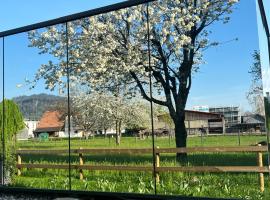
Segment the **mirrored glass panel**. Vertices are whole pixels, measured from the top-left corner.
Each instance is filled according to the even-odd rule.
[[[268,1],[262,1],[264,6],[266,16],[265,16],[267,21],[264,21],[264,24],[261,15],[262,15],[259,10],[259,6],[257,7],[258,11],[257,13],[258,21],[258,28],[260,47],[260,57],[261,71],[263,83],[263,93],[265,105],[266,118],[266,122],[268,131],[269,131],[269,110],[270,112],[269,103],[269,98],[270,86],[269,82],[270,68],[270,56],[269,51],[270,45],[269,38],[267,38],[267,32],[266,27],[269,26],[270,15],[269,14],[269,3]]]
[[[257,153],[252,152],[251,146],[265,145],[266,141],[265,118],[261,75],[256,74],[259,69],[259,45],[257,37],[256,4],[252,1],[210,1],[206,3],[202,1],[155,1],[149,5],[150,21],[151,54],[153,77],[154,95],[163,109],[163,112],[158,119],[158,124],[161,128],[172,127],[174,138],[171,146],[179,149],[166,149],[160,148],[159,163],[159,183],[157,189],[157,194],[173,194],[220,197],[260,198],[260,184],[256,170],[258,165],[257,160]],[[159,137],[156,142],[160,147],[166,147],[166,142],[159,142]],[[256,151],[267,151],[265,147],[255,147]],[[266,165],[267,158],[264,154],[262,164]],[[162,106],[161,101],[165,101],[165,106]]]
[[[5,131],[6,153],[6,180],[8,185],[16,187],[52,189],[69,189],[69,166],[67,130],[64,128],[68,125],[65,119],[68,112],[67,101],[66,46],[65,23],[53,26],[7,37],[5,42],[5,80],[4,84],[5,94]]]
[[[77,190],[82,190],[114,192],[145,193],[154,193],[154,183],[152,175],[153,163],[150,111],[150,103],[141,96],[141,88],[145,95],[149,96],[149,77],[146,71],[148,67],[148,59],[146,5],[141,5],[74,21],[68,23],[70,80],[71,119],[71,135],[72,165],[79,165],[79,170],[72,170],[72,189]]]
[[[270,117],[269,77],[270,73],[269,45],[262,22],[258,5],[253,1],[209,1],[188,1],[158,0],[152,2],[76,20],[6,37],[5,42],[0,38],[0,128],[1,141],[0,180],[10,187],[110,192],[218,197],[225,198],[264,199],[269,193],[268,173],[269,157],[268,152]],[[264,1],[266,16],[269,23],[269,1]]]

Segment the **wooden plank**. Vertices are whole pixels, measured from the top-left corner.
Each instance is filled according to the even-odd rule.
[[[189,166],[185,166],[181,167],[157,167],[156,170],[158,172],[212,172],[250,172],[265,173],[269,172],[268,168],[266,167],[250,166],[193,166],[187,167]],[[99,170],[104,171],[110,170],[111,171],[153,171],[153,167],[151,166],[111,166],[81,165],[83,166],[77,165],[71,165],[71,169],[77,169],[99,171]],[[69,165],[65,164],[58,165],[44,164],[17,164],[17,168],[24,168],[33,169],[37,168],[56,169],[69,169]]]
[[[152,148],[148,148],[132,149],[124,148],[126,149],[107,149],[103,148],[105,149],[71,149],[71,153],[93,153],[105,154],[116,153],[130,154],[143,153],[152,153]],[[22,155],[31,154],[66,154],[68,153],[68,149],[61,149],[57,150],[45,149],[47,150],[41,149],[32,150],[22,149],[21,150],[17,150],[17,154],[24,154]]]
[[[264,175],[263,173],[259,173],[259,177],[260,189],[261,192],[264,192],[265,187],[263,186],[265,185],[264,182]],[[259,167],[263,167],[263,156],[262,152],[258,152],[260,153],[257,153],[257,162]],[[261,144],[258,144],[258,146],[261,146]]]
[[[98,170],[104,171],[108,171],[106,170],[113,171],[153,171],[153,167],[151,166],[99,166],[83,165],[85,166],[80,166],[80,168],[88,170],[92,171],[90,170],[100,171]]]
[[[69,169],[69,165],[65,164],[53,164],[55,165],[49,164],[35,164],[26,163],[22,164],[16,164],[17,168],[21,168],[36,169]],[[71,169],[76,169],[76,165],[71,165]]]
[[[256,172],[265,173],[269,172],[268,168],[266,167],[248,166],[194,166],[188,167],[184,166],[182,167],[160,167],[156,169],[159,172],[196,172],[200,173],[205,172],[222,172],[220,173],[229,172],[252,172]]]
[[[105,171],[146,171],[153,171],[153,167],[151,166],[104,166],[86,165],[71,165],[71,169],[78,169],[94,171],[100,171],[98,170]],[[69,165],[65,164],[60,165],[42,164],[17,164],[17,168],[40,169],[44,169],[42,168],[49,169],[69,169]]]
[[[151,153],[153,152],[152,148],[139,148],[135,149],[129,148],[124,148],[114,149],[104,148],[102,149],[80,149],[79,148],[78,153],[104,153],[108,154],[113,153],[111,154],[116,153],[131,154],[142,153]]]
[[[207,152],[211,152],[215,153],[222,152],[226,152],[230,153],[237,152],[267,152],[267,147],[263,146],[259,147],[260,146],[245,146],[239,147],[239,146],[237,147],[199,147],[181,148],[165,148],[155,149],[156,153],[192,153]]]
[[[50,149],[30,149],[32,150],[24,149],[20,149],[22,150],[17,150],[17,153],[20,154],[25,155],[29,154],[33,155],[48,154],[68,154],[69,152],[69,150],[67,149],[58,149],[54,150]],[[75,152],[70,152],[73,153]]]
[[[267,152],[267,147],[265,146],[244,146],[240,147],[239,146],[235,147],[201,147],[179,148],[165,148],[155,149],[154,151],[157,153],[186,153],[207,152],[217,152],[215,153],[222,152],[226,152],[230,153],[237,152]],[[71,149],[71,153],[85,153],[83,154],[89,153],[110,154],[122,153],[125,154],[143,154],[152,153],[152,148],[128,149],[130,148],[115,149],[111,149],[106,148],[102,149]],[[54,150],[49,149],[44,150],[40,149],[31,150],[21,149],[22,150],[17,150],[17,153],[25,155],[28,154],[66,154],[68,153],[68,149],[64,149]]]

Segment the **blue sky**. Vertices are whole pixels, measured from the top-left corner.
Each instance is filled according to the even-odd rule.
[[[196,105],[220,106],[241,105],[243,110],[249,110],[250,107],[246,99],[246,94],[249,88],[251,79],[248,73],[249,68],[252,63],[252,52],[259,49],[255,0],[241,0],[231,17],[230,23],[225,25],[218,23],[211,27],[212,33],[210,39],[214,41],[225,42],[238,37],[238,41],[233,41],[205,51],[205,58],[206,64],[202,65],[199,72],[194,74],[193,83],[187,107],[190,108]],[[82,0],[48,0],[44,1],[28,0],[23,1],[15,0],[9,0],[1,3],[0,22],[0,31],[46,20],[106,5],[119,2],[114,0],[84,1]],[[25,77],[31,79],[34,73],[33,68],[37,70],[41,63],[46,63],[49,57],[37,55],[37,50],[32,48],[27,47],[28,43],[26,34],[19,34],[21,35],[12,36],[6,39],[6,71],[7,75],[6,86],[6,97],[12,97],[25,94],[26,95],[42,91],[44,86],[42,81],[35,90],[29,91],[26,87],[16,88],[16,84],[22,83]]]

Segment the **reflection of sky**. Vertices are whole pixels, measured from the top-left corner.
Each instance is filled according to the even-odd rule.
[[[245,110],[249,110],[250,108],[249,104],[246,98],[246,93],[248,92],[251,82],[251,78],[248,72],[253,60],[252,55],[254,50],[258,50],[258,38],[256,16],[255,2],[250,0],[245,0],[240,2],[232,15],[229,24],[224,25],[220,23],[211,27],[213,32],[210,39],[215,41],[227,41],[237,37],[240,40],[231,42],[209,49],[205,53],[206,64],[202,65],[199,72],[194,75],[193,84],[188,102],[188,107],[195,105],[224,106],[240,106]]]
[[[1,0],[0,25],[0,31],[2,31],[27,25],[29,24],[38,23],[38,22],[56,18],[92,9],[124,1],[125,0],[48,0],[44,1],[34,0],[26,0],[28,1],[20,0]]]
[[[5,40],[5,98],[11,98],[15,96],[36,94],[41,93],[57,94],[57,91],[52,92],[44,89],[44,81],[39,81],[35,88],[30,90],[30,84],[27,84],[26,80],[33,81],[36,72],[41,64],[47,64],[49,59],[53,59],[47,55],[39,55],[37,49],[28,47],[28,41],[26,32],[20,34],[8,37]]]
[[[111,4],[121,2],[121,0],[109,0],[91,1],[73,0],[68,1],[64,0],[56,0],[58,1],[50,0],[42,1],[30,0],[26,1],[8,0],[10,1],[1,2],[0,23],[0,31],[4,31],[9,29],[18,27],[63,16]],[[23,33],[22,34],[11,36],[5,39],[5,83],[5,97],[10,98],[21,95],[28,95],[40,93],[58,94],[58,90],[52,92],[44,89],[44,81],[40,81],[33,90],[29,90],[29,85],[25,85],[25,79],[33,80],[33,76],[41,64],[46,64],[51,57],[44,55],[38,55],[37,49],[29,48],[28,45],[27,34]],[[2,55],[2,38],[1,37],[0,48],[1,57]],[[2,77],[1,78],[1,84],[0,94],[2,97]],[[2,68],[2,57],[0,58],[0,67]],[[3,74],[1,69],[0,74],[1,75]],[[19,88],[15,86],[21,86]]]
[[[258,49],[258,37],[256,20],[255,3],[251,0],[244,0],[239,3],[237,10],[232,14],[232,18],[229,24],[224,25],[219,23],[211,27],[213,33],[210,39],[214,41],[228,41],[237,37],[239,38],[239,41],[230,42],[220,46],[210,49],[205,52],[205,59],[207,63],[201,66],[200,72],[194,75],[193,84],[187,106],[189,108],[196,105],[206,105],[211,106],[222,105],[226,106],[235,105],[240,105],[246,109],[251,109],[246,99],[246,95],[250,85],[250,74],[248,74],[249,68],[253,61],[252,56],[253,51]],[[30,91],[26,87],[16,88],[17,84],[23,83],[25,78],[29,78],[33,77],[34,73],[42,63],[47,63],[49,57],[42,55],[38,55],[36,49],[27,47],[28,43],[26,34],[21,34],[6,39],[6,61],[7,65],[6,76],[6,96],[10,98],[16,96],[26,94],[26,95],[43,92],[57,94],[57,91],[53,92],[45,91],[43,82],[40,82],[38,86],[34,90]],[[72,11],[64,9],[61,14],[63,0],[53,1],[54,8],[60,8],[51,12],[59,16],[69,14],[83,10],[86,10],[84,6],[85,1],[74,1],[74,9]],[[36,1],[32,0],[34,4],[30,4],[32,16],[37,16],[36,20],[52,18],[53,15],[43,13],[39,6],[35,4]],[[5,15],[12,17],[7,21],[12,24],[16,17],[10,16],[4,8]],[[18,9],[19,14],[21,9],[19,4],[13,3],[11,9]],[[23,22],[24,17],[19,17],[20,25],[30,24],[28,22]],[[102,2],[111,3],[118,2],[113,0],[107,1],[99,1]],[[69,0],[69,8],[73,8],[72,4]],[[10,5],[15,0],[12,0],[6,4]],[[1,11],[0,19],[9,17],[1,17],[3,14]],[[3,29],[3,26],[0,22],[0,28]],[[32,18],[28,18],[33,22]]]
[[[257,4],[257,11],[258,29],[259,39],[260,51],[261,59],[262,71],[263,81],[264,95],[266,92],[270,92],[270,70],[269,59],[267,43],[267,39],[264,28],[263,27],[260,15],[260,12]],[[265,11],[268,22],[268,26],[270,27],[270,1],[268,0],[264,0],[263,3],[264,3]]]

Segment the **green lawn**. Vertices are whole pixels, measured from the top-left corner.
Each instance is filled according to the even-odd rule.
[[[236,197],[246,199],[270,199],[269,184],[269,179],[267,173],[265,176],[266,190],[263,194],[259,192],[258,174],[252,173],[218,173],[196,173],[188,173],[170,172],[170,173],[160,173],[160,184],[156,185],[158,194],[173,194],[193,196],[228,197]],[[151,172],[119,172],[113,171],[109,172],[99,171],[92,172],[84,171],[85,180],[79,181],[79,174],[77,170],[72,170],[72,189],[77,190],[123,192],[148,193],[154,193],[154,184]],[[55,189],[68,189],[69,180],[67,170],[35,169],[28,170],[24,169],[20,177],[15,176],[12,186]],[[205,165],[219,166],[256,165],[256,154],[252,153],[198,153],[194,154],[189,154],[188,160],[190,165],[196,166]],[[85,164],[98,165],[137,165],[152,166],[152,155],[141,155],[137,154],[133,155],[113,154],[108,155],[100,154],[93,154],[89,155],[84,155]],[[188,146],[203,146],[207,147],[212,146],[238,146],[238,136],[211,136],[202,138],[196,137],[188,138]],[[86,140],[71,140],[71,148],[117,148],[114,139],[96,137]],[[26,149],[63,149],[68,148],[68,141],[63,139],[55,141],[22,141],[18,142],[19,148]],[[23,162],[40,163],[67,163],[69,158],[65,155],[36,155],[34,156],[22,156]],[[143,140],[132,138],[123,138],[119,148],[134,148],[147,147],[151,148],[152,144],[151,138]],[[265,140],[266,136],[241,136],[241,145],[251,145],[261,141]],[[173,154],[161,154],[161,166],[174,166],[178,165]],[[174,139],[164,138],[156,138],[155,145],[161,147],[175,147]],[[78,155],[72,155],[71,160],[72,163],[79,163]],[[264,155],[264,163],[267,163],[266,155]]]
[[[204,136],[201,140],[201,137],[192,137],[188,138],[188,147],[199,146],[238,146],[239,144],[238,140],[238,136],[224,136]],[[115,144],[115,138],[94,137],[96,138],[90,138],[87,140],[81,139],[75,139],[71,140],[71,148],[77,148],[81,147],[86,148],[113,148],[117,147]],[[20,148],[26,149],[33,149],[37,148],[42,149],[48,149],[52,148],[59,149],[63,149],[68,148],[68,139],[57,140],[47,141],[22,141],[18,142]],[[137,138],[133,137],[123,137],[121,141],[119,148],[127,148],[125,147],[136,148],[147,147],[152,148],[152,141],[151,137],[141,140]],[[266,140],[266,136],[260,135],[262,136],[240,136],[240,145],[250,145],[255,144],[261,141]],[[173,138],[164,137],[159,139],[159,137],[155,139],[155,146],[164,147],[175,147],[175,143]]]

